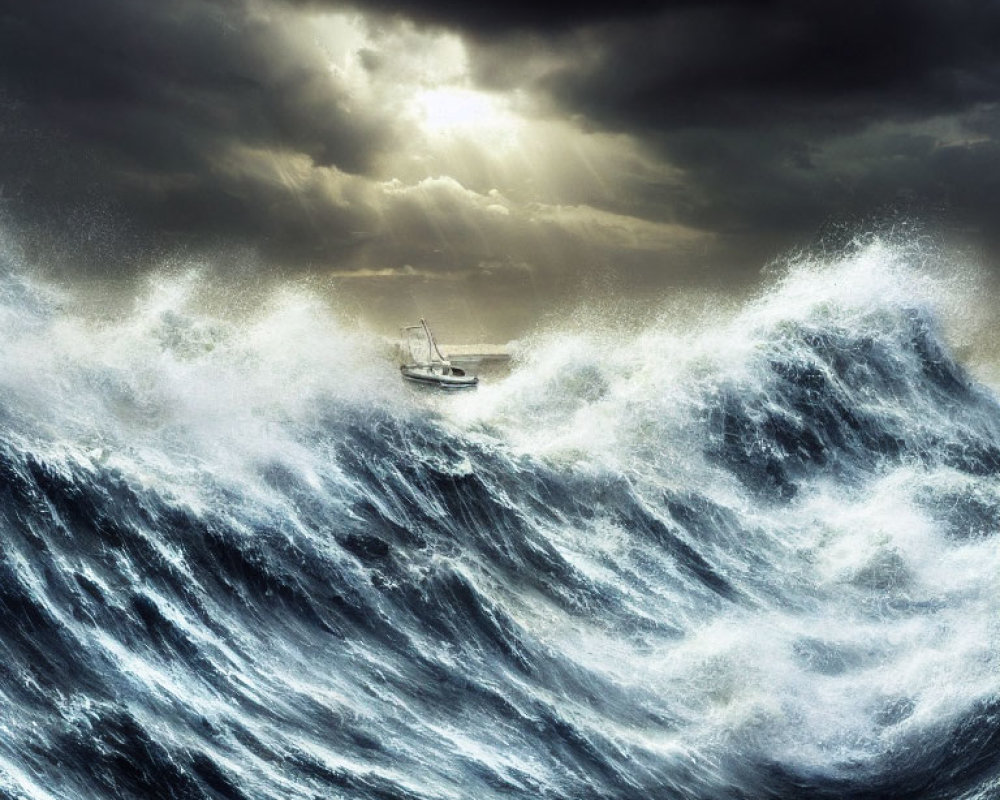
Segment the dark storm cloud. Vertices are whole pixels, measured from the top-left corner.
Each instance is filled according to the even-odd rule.
[[[8,123],[1,130],[0,166],[12,210],[33,220],[62,217],[102,202],[122,212],[119,216],[160,232],[272,242],[277,248],[294,242],[307,251],[317,246],[315,226],[324,225],[328,235],[346,232],[359,221],[352,215],[294,190],[278,171],[264,172],[238,164],[241,152],[301,153],[314,166],[331,166],[344,173],[363,173],[388,139],[388,128],[374,111],[352,107],[318,47],[290,25],[241,0],[173,0],[168,3],[137,3],[132,0],[34,0],[8,6],[0,15],[0,86],[4,90]]]
[[[569,69],[552,77],[552,89],[563,101],[608,124],[662,131],[684,127],[788,124],[818,128],[829,133],[872,121],[955,111],[979,101],[996,99],[1000,61],[1000,5],[982,0],[865,2],[850,1],[833,3],[778,2],[759,8],[724,4],[672,11],[634,25],[605,26],[590,43],[599,54],[582,70]]]
[[[695,4],[699,0],[623,0],[614,4],[597,0],[553,0],[549,2],[469,2],[463,0],[356,0],[346,4],[371,12],[399,16],[421,23],[436,24],[455,28],[471,34],[487,36],[529,31],[557,32],[591,22],[625,18],[655,13],[668,6],[679,7]],[[343,8],[345,4],[339,0],[284,0],[291,6],[332,9]],[[744,0],[749,5],[761,5],[764,1]]]
[[[176,0],[163,4],[140,4],[123,0],[82,0],[69,4],[48,0],[34,0],[0,16],[0,70],[10,84],[25,91],[32,104],[68,130],[114,148],[143,165],[166,170],[184,169],[204,158],[207,144],[219,137],[253,144],[287,146],[308,153],[319,164],[332,164],[351,172],[365,169],[378,128],[372,120],[354,119],[318,51],[306,48],[285,29],[236,0]]]
[[[990,105],[1000,99],[1000,4],[980,0],[861,2],[831,3],[706,4],[696,7],[675,7],[630,22],[621,20],[562,34],[560,49],[585,54],[546,74],[540,83],[559,107],[580,115],[592,127],[631,133],[652,142],[687,176],[685,196],[672,198],[677,220],[716,231],[784,235],[802,234],[839,215],[871,212],[904,198],[916,199],[919,212],[944,207],[955,218],[970,217],[983,223],[1000,209],[1000,202],[983,190],[994,167],[993,148],[979,143],[960,144],[963,164],[980,166],[950,174],[940,171],[942,142],[929,135],[901,135],[889,128],[943,117],[996,116]],[[520,44],[500,39],[479,46],[483,78],[497,82],[497,62],[507,60]],[[851,138],[862,137],[870,152],[851,152]],[[880,126],[887,128],[883,137],[869,134]],[[839,158],[823,157],[832,150],[842,153]],[[665,212],[653,202],[647,212]],[[657,187],[647,187],[652,200]]]

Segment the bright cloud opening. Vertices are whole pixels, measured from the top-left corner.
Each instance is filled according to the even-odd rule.
[[[461,88],[439,87],[418,92],[413,102],[415,115],[422,130],[428,135],[440,137],[473,137],[491,144],[510,143],[517,132],[518,122],[502,101],[486,93]]]

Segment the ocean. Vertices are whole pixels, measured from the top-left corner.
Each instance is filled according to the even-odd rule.
[[[964,300],[977,294],[966,280],[928,266],[918,247],[872,240],[837,254],[789,259],[752,299],[681,324],[668,313],[640,330],[552,326],[520,341],[510,371],[465,394],[442,394],[405,386],[378,338],[349,325],[307,289],[289,288],[240,322],[196,311],[197,275],[153,279],[133,310],[102,321],[74,313],[71,295],[35,277],[12,252],[0,253],[0,793],[2,800],[343,798],[491,800],[495,798],[988,798],[1000,793],[1000,403],[953,354]]]

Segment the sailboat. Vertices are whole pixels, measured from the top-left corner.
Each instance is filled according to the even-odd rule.
[[[401,374],[404,379],[414,383],[445,389],[457,389],[474,388],[478,383],[478,376],[469,375],[462,369],[452,364],[439,350],[430,328],[422,317],[419,325],[405,327],[401,329],[404,346],[404,353],[410,357],[400,367]]]

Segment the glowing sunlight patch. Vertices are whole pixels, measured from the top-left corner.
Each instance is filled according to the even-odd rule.
[[[414,101],[416,114],[423,130],[429,134],[441,136],[471,136],[501,139],[512,136],[515,131],[515,120],[497,99],[487,94],[461,88],[435,88],[418,93]]]

